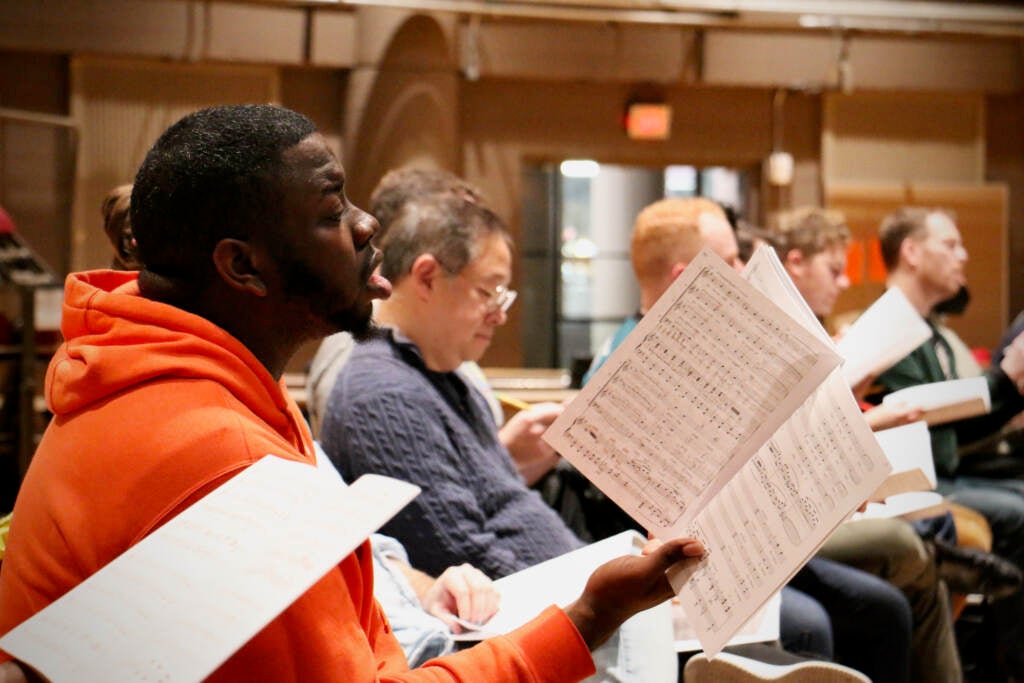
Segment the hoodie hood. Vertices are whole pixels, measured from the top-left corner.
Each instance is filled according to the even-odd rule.
[[[218,326],[194,314],[141,296],[137,283],[137,272],[93,271],[71,274],[66,280],[61,329],[65,339],[46,372],[46,403],[55,416],[62,416],[80,410],[136,385],[165,378],[210,380],[219,383],[271,425],[281,429],[287,414],[289,402],[281,388],[266,369],[242,343]]]

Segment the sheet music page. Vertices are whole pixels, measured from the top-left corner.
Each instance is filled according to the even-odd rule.
[[[838,341],[838,349],[844,360],[844,373],[850,385],[855,386],[870,375],[882,373],[933,336],[931,330],[898,287],[891,287],[862,314]]]
[[[835,369],[829,376],[710,503],[701,510],[688,533],[702,539],[709,553],[697,566],[686,571],[670,569],[670,577],[708,655],[715,655],[770,596],[777,592],[825,541],[831,532],[879,486],[891,468],[864,418],[840,369]],[[786,273],[772,248],[761,248],[743,273],[762,292],[811,330],[825,334]]]
[[[544,609],[552,604],[564,607],[579,597],[592,573],[602,564],[623,555],[638,554],[646,542],[645,538],[635,531],[628,530],[551,559],[494,581],[493,586],[502,595],[499,610],[488,622],[471,631],[452,636],[457,641],[474,641],[507,633],[533,619]]]
[[[347,488],[338,477],[326,476],[316,467],[267,455],[135,545],[77,587],[0,639],[1,648],[39,670],[51,681],[145,680],[190,683],[202,680],[420,492],[415,485],[369,474]]]
[[[673,569],[668,573],[707,653],[716,654],[763,603],[807,561],[837,526],[873,492],[889,473],[889,465],[862,415],[841,372],[837,369],[829,378],[697,516],[692,526],[683,535],[700,537],[708,550],[706,557],[689,571]]]
[[[637,521],[664,539],[683,535],[699,509],[721,488],[840,362],[836,353],[751,286],[707,248],[694,259],[543,437]]]
[[[734,637],[729,641],[728,646],[760,642],[775,641],[780,638],[781,593],[775,593],[768,601],[748,622],[744,624]],[[675,645],[676,652],[691,652],[703,650],[694,629],[677,597],[672,604]]]

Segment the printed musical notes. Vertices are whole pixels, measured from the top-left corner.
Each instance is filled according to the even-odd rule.
[[[702,503],[740,467],[840,361],[834,351],[781,312],[709,250],[696,258],[544,436],[614,500],[647,527],[662,535],[677,535],[685,529]]]
[[[772,252],[759,251],[747,272],[754,282],[745,282],[708,251],[693,261],[544,437],[610,497],[660,538],[691,536],[702,540],[709,553],[696,567],[670,571],[670,578],[706,652],[713,655],[789,578],[849,512],[863,502],[888,472],[888,465],[849,391],[831,342],[795,290]]]

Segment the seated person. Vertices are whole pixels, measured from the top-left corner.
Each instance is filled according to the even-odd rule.
[[[492,577],[500,577],[582,546],[556,515],[516,475],[506,449],[500,443],[487,405],[457,370],[462,363],[483,355],[497,327],[506,320],[507,284],[511,274],[511,253],[507,234],[498,218],[483,206],[455,198],[411,206],[386,234],[381,274],[393,283],[394,294],[378,308],[378,322],[385,326],[379,335],[356,347],[338,377],[324,416],[322,435],[323,447],[347,481],[370,472],[406,479],[424,488],[421,494],[383,528],[404,543],[415,566],[436,573],[455,562],[469,561]],[[418,435],[415,441],[401,440],[402,424]],[[369,414],[377,415],[371,426],[364,426]]]
[[[380,334],[356,346],[337,379],[326,408],[321,433],[323,448],[348,481],[370,472],[404,479],[422,487],[421,494],[384,526],[383,532],[402,541],[414,566],[431,574],[466,561],[495,579],[577,549],[583,544],[521,479],[499,437],[486,402],[458,370],[465,361],[475,361],[485,352],[497,327],[506,321],[506,310],[515,296],[506,288],[511,277],[511,243],[501,221],[486,207],[460,197],[444,197],[408,204],[383,238],[381,274],[393,282],[393,296],[379,306]],[[631,680],[675,680],[676,662],[671,647],[670,613],[667,607],[641,618],[655,623],[660,630],[638,633],[645,626],[633,621],[620,634],[614,659],[656,669],[662,673],[623,672]],[[634,652],[639,642],[651,651],[641,657]]]
[[[488,577],[468,564],[447,568],[436,579],[410,566],[404,549],[398,541],[381,534],[372,534],[370,538],[374,573],[374,596],[381,605],[411,667],[415,668],[431,658],[452,652],[454,648],[453,633],[460,633],[462,629],[455,617],[482,624],[492,616],[497,608],[499,597]],[[105,231],[113,249],[115,268],[122,270],[137,270],[141,267],[128,223],[131,185],[123,185],[111,191],[104,203]],[[318,444],[314,444],[318,465],[337,476],[336,471]],[[0,560],[6,538],[6,517],[0,523]],[[342,331],[327,339],[342,337],[351,340],[351,335]]]
[[[540,404],[518,412],[506,424],[501,407],[487,385],[482,373],[474,361],[466,361],[460,371],[487,400],[499,430],[499,438],[512,457],[520,473],[528,485],[533,485],[559,461],[558,455],[539,437],[562,411],[561,404]],[[370,196],[370,211],[381,225],[376,238],[379,244],[394,220],[407,204],[447,197],[460,198],[468,202],[483,203],[482,193],[474,186],[447,171],[414,167],[405,167],[386,173]],[[324,339],[311,362],[307,381],[308,411],[314,438],[320,438],[321,425],[330,393],[339,372],[347,360],[354,344],[351,335],[342,331]]]
[[[1008,345],[1006,355],[984,373],[989,386],[992,403],[992,413],[931,428],[932,451],[938,476],[938,490],[952,499],[983,514],[992,528],[995,552],[1024,569],[1024,482],[1015,479],[960,475],[960,446],[992,434],[1024,407],[1018,384],[1024,382],[1024,339],[1018,338]],[[955,294],[966,282],[964,267],[968,257],[952,215],[940,209],[911,207],[898,210],[885,218],[879,228],[881,251],[888,273],[887,286],[899,288],[926,323],[936,330],[932,316],[937,305]],[[887,391],[960,377],[953,353],[946,338],[936,331],[933,337],[879,376],[878,383]],[[999,639],[1009,674],[1024,677],[1024,597],[1023,592],[994,605]]]
[[[101,207],[101,211],[104,221],[104,231],[114,250],[111,268],[117,270],[137,270],[141,267],[137,259],[135,239],[132,233],[129,213],[132,184],[123,184],[112,189],[105,197]]]
[[[965,577],[964,562],[968,563],[980,577],[975,585],[955,587],[972,590],[982,587],[990,573],[1008,579],[998,587],[1011,593],[1019,584],[1019,575],[997,558],[985,557],[971,564],[972,555],[962,559],[960,552],[941,540],[923,542],[904,521],[894,520],[865,520],[842,525],[820,550],[819,555],[847,563],[877,574],[892,582],[904,592],[912,606],[915,618],[913,671],[916,679],[925,681],[958,680],[962,677],[950,616],[948,601],[937,580],[945,574],[955,581]],[[841,213],[806,207],[777,215],[765,235],[777,251],[779,258],[796,287],[814,314],[822,321],[831,314],[838,297],[850,285],[846,275],[846,257],[850,234]],[[875,407],[864,414],[873,429],[883,429],[919,419],[920,410],[914,407],[898,409]],[[981,568],[993,569],[981,576]]]
[[[136,176],[131,203],[131,222],[143,268],[140,273],[103,271],[73,274],[67,282],[62,326],[66,339],[48,369],[46,397],[55,416],[39,445],[16,502],[8,547],[0,571],[0,634],[4,634],[63,595],[160,526],[268,453],[315,467],[314,447],[304,421],[280,379],[290,357],[308,340],[344,329],[358,334],[368,328],[372,299],[389,295],[390,285],[375,272],[374,219],[349,203],[343,191],[345,173],[325,140],[305,116],[269,104],[210,108],[185,117],[160,136]],[[588,650],[610,639],[624,620],[672,597],[664,571],[675,563],[704,552],[697,541],[671,540],[644,556],[618,558],[595,571],[581,597],[565,609],[549,608],[526,627],[411,671],[378,605],[369,593],[373,580],[369,544],[362,543],[211,674],[210,681],[487,681],[580,680],[595,671]],[[0,671],[5,678],[23,678],[23,670],[0,651]]]

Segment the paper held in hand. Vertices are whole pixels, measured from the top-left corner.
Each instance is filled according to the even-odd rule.
[[[930,338],[932,334],[931,330],[898,287],[893,287],[888,290],[860,315],[838,342],[837,349],[844,359],[843,372],[849,384],[854,387],[869,377],[882,373]]]
[[[870,500],[880,502],[891,496],[914,491],[930,491],[936,488],[937,481],[932,452],[930,435],[927,425],[923,420],[909,424],[880,431],[875,433],[878,442],[892,466],[892,471],[872,495]]]
[[[694,570],[669,574],[705,650],[713,656],[789,578],[821,544],[827,535],[877,488],[890,468],[861,414],[838,367],[840,360],[817,321],[810,315],[772,250],[759,250],[742,278],[706,248],[683,272],[545,435],[545,439],[639,522],[662,538],[694,536],[702,540],[709,552]]]
[[[618,534],[496,580],[493,585],[501,596],[500,609],[486,624],[478,625],[459,621],[466,630],[452,637],[457,641],[475,641],[494,636],[506,634],[533,619],[548,605],[555,604],[563,608],[580,596],[590,575],[602,564],[624,555],[639,554],[647,540],[635,531],[625,531]],[[730,645],[777,640],[779,636],[780,600],[777,594],[730,641]],[[672,614],[675,647],[677,651],[690,651],[700,649],[695,632],[677,601],[673,601]]]
[[[894,469],[872,495],[864,512],[855,514],[854,519],[869,518],[900,517],[909,520],[941,514],[946,508],[943,497],[934,491],[937,481],[932,454],[930,433],[924,420],[874,433],[879,443]]]
[[[591,574],[602,564],[623,555],[638,554],[647,540],[635,531],[626,531],[493,581],[493,586],[501,596],[499,611],[484,625],[466,625],[470,630],[453,637],[460,641],[474,641],[507,633],[535,618],[544,609],[553,603],[563,608],[580,596]]]
[[[918,406],[924,411],[922,418],[930,427],[985,414],[991,411],[991,400],[986,377],[972,377],[918,385],[895,391],[885,396],[882,402],[883,406]]]
[[[417,486],[380,476],[366,475],[347,488],[338,477],[327,477],[316,467],[267,455],[142,540],[70,592],[0,638],[0,648],[42,672],[50,681],[157,681],[193,683],[204,679],[407,503],[420,491]]]

